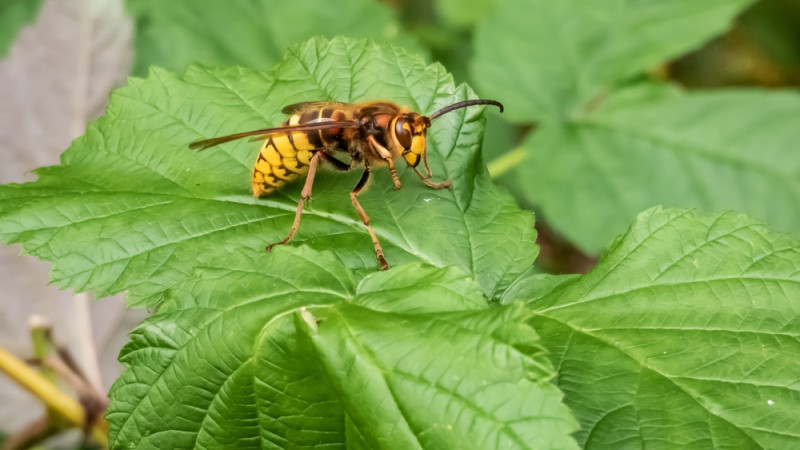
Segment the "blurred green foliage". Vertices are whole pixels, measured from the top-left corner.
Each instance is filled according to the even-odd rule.
[[[316,0],[302,0],[287,2],[236,0],[222,2],[214,0],[176,1],[165,2],[157,0],[127,0],[128,10],[136,20],[135,66],[133,71],[140,76],[146,75],[148,67],[154,65],[181,73],[188,63],[197,62],[207,65],[238,65],[261,70],[269,69],[281,59],[288,46],[315,36],[333,37],[341,35],[357,38],[367,37],[403,45],[413,51],[420,51],[415,40],[402,32],[391,8],[371,0],[347,0],[339,2],[327,2]]]

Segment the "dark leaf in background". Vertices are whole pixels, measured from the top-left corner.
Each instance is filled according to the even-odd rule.
[[[751,0],[731,1],[612,2],[600,4],[579,0],[564,2],[541,2],[534,0],[505,0],[497,3],[493,12],[478,24],[475,42],[476,56],[472,64],[473,79],[485,94],[507,102],[508,118],[522,122],[539,122],[513,156],[523,152],[514,191],[526,205],[538,205],[551,227],[585,252],[596,253],[641,211],[651,206],[696,207],[706,212],[733,209],[766,221],[776,229],[799,234],[800,165],[795,148],[799,139],[791,118],[800,114],[800,104],[796,92],[737,91],[683,92],[640,80],[644,73],[692,49],[725,30],[737,14],[751,4]]]
[[[528,155],[519,172],[523,192],[531,199],[537,199],[551,224],[581,248],[596,253],[640,211],[654,205],[696,207],[703,211],[734,209],[768,221],[772,228],[800,234],[800,152],[795,151],[800,140],[800,127],[793,126],[800,115],[800,95],[791,91],[731,90],[687,93],[660,86],[644,85],[615,94],[586,116],[566,124],[545,126],[530,135],[524,144]]]
[[[754,0],[710,0],[702,2],[691,0],[672,0],[668,2],[621,0],[602,2],[587,0],[568,0],[556,2],[541,0],[498,0],[489,16],[478,23],[475,39],[475,57],[472,63],[472,79],[482,93],[507,101],[508,118],[518,122],[547,121],[567,121],[582,114],[590,101],[609,92],[629,79],[664,62],[698,46],[708,39],[723,32],[738,13]]]

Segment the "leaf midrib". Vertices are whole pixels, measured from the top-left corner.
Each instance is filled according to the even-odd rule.
[[[423,448],[417,433],[411,425],[411,421],[407,418],[408,413],[401,405],[403,404],[399,399],[386,375],[387,373],[396,374],[417,381],[442,393],[450,398],[462,399],[465,404],[469,405],[471,410],[476,412],[488,420],[502,425],[506,425],[496,420],[493,416],[453,391],[436,383],[422,382],[419,378],[415,378],[413,374],[409,374],[384,367],[381,360],[377,358],[371,348],[364,346],[361,339],[357,338],[357,333],[352,328],[344,316],[339,312],[340,321],[343,325],[342,328],[355,346],[361,350],[361,354],[367,356],[373,368],[379,372],[386,388],[391,394],[395,405],[409,430],[421,448]],[[500,345],[524,360],[531,358],[506,342],[498,340],[484,329],[479,334],[482,339],[490,341],[495,345]],[[457,328],[469,334],[475,333],[474,330],[463,327],[460,323],[438,317],[431,317],[432,320],[440,321]],[[502,430],[508,430],[506,436],[517,442],[520,448],[525,448],[525,443],[521,436],[511,432],[507,426],[503,426]]]
[[[535,311],[533,315],[545,317],[545,319],[554,321],[564,327],[573,331],[573,333],[582,334],[600,342],[626,356],[636,363],[642,369],[648,370],[657,375],[685,394],[688,398],[692,399],[695,404],[709,415],[714,417],[734,428],[745,428],[752,429],[752,427],[733,423],[729,420],[716,412],[711,408],[699,400],[712,398],[705,394],[696,392],[688,386],[678,382],[682,379],[689,379],[689,377],[671,376],[646,363],[644,358],[639,358],[631,352],[626,351],[627,349],[617,345],[608,338],[601,335],[596,335],[584,329],[578,328],[567,322],[552,316],[542,315]],[[748,385],[758,387],[763,385],[751,383],[740,382],[740,384]],[[631,407],[636,408],[633,402],[626,403]],[[774,430],[763,430],[772,433]],[[721,383],[722,380],[715,380]],[[565,350],[565,354],[570,350]],[[640,437],[644,443],[644,438]],[[637,429],[641,430],[641,426]]]

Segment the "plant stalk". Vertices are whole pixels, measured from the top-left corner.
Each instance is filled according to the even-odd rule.
[[[498,158],[488,163],[487,166],[490,176],[494,180],[506,172],[520,164],[525,159],[525,149],[522,147],[518,147],[504,154]]]
[[[0,346],[0,372],[4,373],[13,381],[31,394],[44,404],[47,409],[55,412],[75,426],[82,429],[85,425],[84,409],[79,403],[60,390],[42,375],[14,356]],[[98,442],[106,446],[107,436],[104,430],[97,426],[92,426],[92,437]]]

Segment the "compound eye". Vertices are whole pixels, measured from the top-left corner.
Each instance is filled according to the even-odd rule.
[[[407,150],[411,147],[412,139],[412,134],[411,125],[406,117],[401,117],[396,121],[394,130],[396,138],[398,142],[402,147],[402,148]]]

